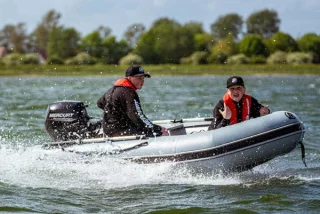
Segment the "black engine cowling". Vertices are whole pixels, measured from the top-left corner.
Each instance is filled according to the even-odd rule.
[[[91,123],[87,112],[86,107],[83,102],[79,101],[60,101],[48,105],[47,111],[46,115],[45,128],[53,140],[57,141],[61,141],[77,139],[97,137],[99,133],[101,126],[101,122]]]

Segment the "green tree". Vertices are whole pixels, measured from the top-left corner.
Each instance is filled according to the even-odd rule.
[[[106,62],[106,56],[108,55],[108,51],[105,51],[106,47],[103,46],[103,41],[104,41],[112,37],[111,34],[111,29],[108,27],[103,26],[99,26],[98,29],[87,35],[83,38],[81,39],[80,43],[80,47],[83,52],[87,52],[90,56],[100,59],[103,57],[102,62]]]
[[[150,29],[142,35],[137,44],[137,46],[134,52],[142,57],[146,63],[158,64],[159,63],[179,63],[179,59],[183,57],[191,55],[194,50],[194,36],[192,31],[189,27],[183,26],[176,22],[176,21],[165,18],[162,18],[155,21]]]
[[[195,33],[197,33],[194,29],[186,26],[178,27],[178,28],[176,32],[175,38],[177,45],[176,50],[174,50],[177,55],[177,57],[171,62],[175,63],[179,63],[180,58],[183,57],[187,56],[191,54],[195,51],[195,46],[194,42]]]
[[[48,58],[51,58],[56,57],[62,59],[63,59],[63,52],[65,51],[63,46],[62,43],[61,37],[63,33],[63,27],[54,27],[50,33],[49,35],[47,49]]]
[[[153,34],[154,36],[153,40],[154,52],[156,56],[157,60],[155,63],[177,63],[178,61],[181,57],[177,57],[178,43],[179,43],[177,39],[178,37],[178,31],[181,27],[181,25],[175,21],[174,20],[170,20],[165,18],[166,19],[162,19],[156,20],[150,30]],[[145,59],[144,55],[140,55],[144,58]]]
[[[185,24],[184,25],[183,27],[187,29],[193,34],[195,35],[196,34],[201,34],[206,32],[203,30],[203,26],[202,23],[198,22],[190,21],[192,22],[189,22]]]
[[[265,38],[270,38],[275,33],[279,31],[280,21],[280,20],[276,11],[267,9],[253,13],[248,17],[246,21],[247,31],[248,34],[257,34]]]
[[[88,53],[89,55],[97,58],[101,58],[103,54],[102,43],[103,39],[100,34],[97,30],[96,30],[82,38],[80,42],[80,47],[82,51]]]
[[[211,48],[214,42],[212,35],[209,34],[204,31],[202,23],[198,22],[191,21],[183,25],[182,28],[189,32],[188,33],[193,35],[194,39],[194,51],[206,51],[208,52]]]
[[[308,33],[299,38],[298,41],[297,41],[299,45],[301,51],[306,52],[311,52],[313,55],[313,62],[316,63],[320,63],[320,36],[317,35],[313,33]]]
[[[232,34],[234,38],[234,39],[238,39],[239,34],[242,32],[243,20],[241,16],[237,14],[233,13],[222,16],[221,16],[212,24],[211,25],[211,32],[214,37],[218,39],[222,39],[226,37],[230,34]]]
[[[64,29],[62,33],[62,43],[65,49],[63,57],[64,59],[67,58],[72,57],[76,55],[79,49],[79,47],[80,33],[78,32],[73,28],[66,28],[68,29]]]
[[[59,27],[59,19],[61,18],[61,14],[57,12],[54,10],[50,10],[50,11],[46,13],[41,22],[31,34],[30,36],[32,45],[31,45],[34,49],[34,51],[45,53],[47,52],[47,50],[49,39],[49,35],[52,31],[55,28]]]
[[[80,37],[78,32],[75,29],[71,28],[65,29],[62,27],[54,27],[49,35],[48,48],[47,47],[48,53],[48,58],[57,57],[62,59],[66,59],[75,56],[77,52],[78,46],[78,42]]]
[[[249,57],[256,56],[268,56],[269,54],[268,50],[266,46],[263,41],[263,39],[261,36],[253,34],[248,34],[250,35],[247,35],[240,41],[239,48],[240,53],[244,54]]]
[[[277,32],[269,39],[268,43],[270,44],[269,49],[272,53],[276,51],[293,52],[298,51],[298,45],[297,43],[289,34],[281,32]]]
[[[118,42],[116,41],[116,37],[114,36],[113,36],[106,38],[102,43],[102,56],[101,60],[103,63],[110,64],[118,64],[120,59],[124,56],[128,54],[130,50],[130,48],[125,40],[122,40]]]
[[[134,24],[130,26],[129,26],[125,32],[124,35],[124,37],[126,41],[130,47],[134,47],[141,36],[145,31],[145,29],[144,25],[140,24]]]
[[[158,58],[155,52],[155,49],[154,44],[156,36],[152,30],[149,30],[149,31],[142,34],[140,38],[137,42],[137,46],[136,47],[133,51],[134,54],[139,55],[143,58],[145,63],[147,63],[152,64],[157,62],[158,61],[157,58]]]
[[[104,39],[109,37],[111,36],[111,32],[112,32],[111,28],[106,26],[99,26],[97,30],[99,33],[101,37],[102,38]]]
[[[213,46],[216,42],[211,34],[205,33],[198,33],[194,35],[194,47],[195,51],[205,51],[209,52]]]
[[[27,33],[26,34],[25,24],[23,23],[19,23],[15,26],[16,25],[6,25],[0,32],[0,45],[4,46],[10,51],[8,52],[17,53],[25,53],[26,51]]]
[[[320,36],[314,33],[307,33],[297,40],[301,51],[306,52],[312,52],[320,55]]]
[[[216,43],[212,49],[211,48],[211,53],[208,58],[208,61],[214,63],[221,63],[221,64],[226,62],[227,58],[237,53],[238,52],[238,48],[236,43],[232,34],[229,34],[229,35],[220,41],[216,42]]]

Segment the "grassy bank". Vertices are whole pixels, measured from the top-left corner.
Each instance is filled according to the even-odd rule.
[[[313,64],[309,65],[215,65],[211,64],[209,65],[144,65],[145,70],[151,74],[157,76],[165,76],[170,75],[174,76],[187,75],[235,75],[233,74],[242,75],[320,75],[320,65]],[[110,75],[123,76],[125,70],[128,66],[110,65],[80,65],[76,66],[56,65],[23,65],[19,66],[0,66],[0,76],[70,76],[74,75],[89,76],[94,75],[101,76]]]

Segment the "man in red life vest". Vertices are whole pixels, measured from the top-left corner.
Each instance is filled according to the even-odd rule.
[[[97,102],[98,107],[104,110],[103,119],[103,131],[108,137],[131,135],[145,135],[149,137],[158,136],[162,136],[162,131],[167,131],[160,126],[153,124],[144,114],[142,110],[139,97],[136,91],[143,87],[145,77],[150,79],[151,75],[144,73],[142,66],[134,65],[128,68],[125,74],[126,78],[122,78],[116,81],[114,84]]]
[[[209,130],[220,128],[229,125],[235,124],[250,119],[248,118],[253,118],[265,115],[270,113],[268,106],[264,106],[259,103],[255,98],[245,93],[246,89],[242,78],[238,76],[233,76],[227,79],[227,89],[226,93],[223,98],[223,99],[218,102],[213,111],[213,115],[214,119],[210,125]]]

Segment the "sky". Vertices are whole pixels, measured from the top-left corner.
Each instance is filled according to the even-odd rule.
[[[66,27],[73,27],[83,36],[94,31],[100,26],[105,26],[111,28],[111,34],[115,36],[119,39],[123,38],[124,33],[129,26],[138,23],[143,24],[148,31],[153,22],[160,18],[170,18],[181,24],[183,24],[193,21],[202,23],[205,31],[210,33],[210,25],[216,21],[218,17],[232,13],[238,13],[245,21],[251,13],[267,9],[276,10],[281,21],[280,31],[290,34],[293,38],[298,38],[310,32],[320,35],[320,0],[48,0],[0,0],[0,29],[9,24],[14,25],[23,22],[28,33],[32,32],[48,12],[53,9],[61,14],[59,23]]]

